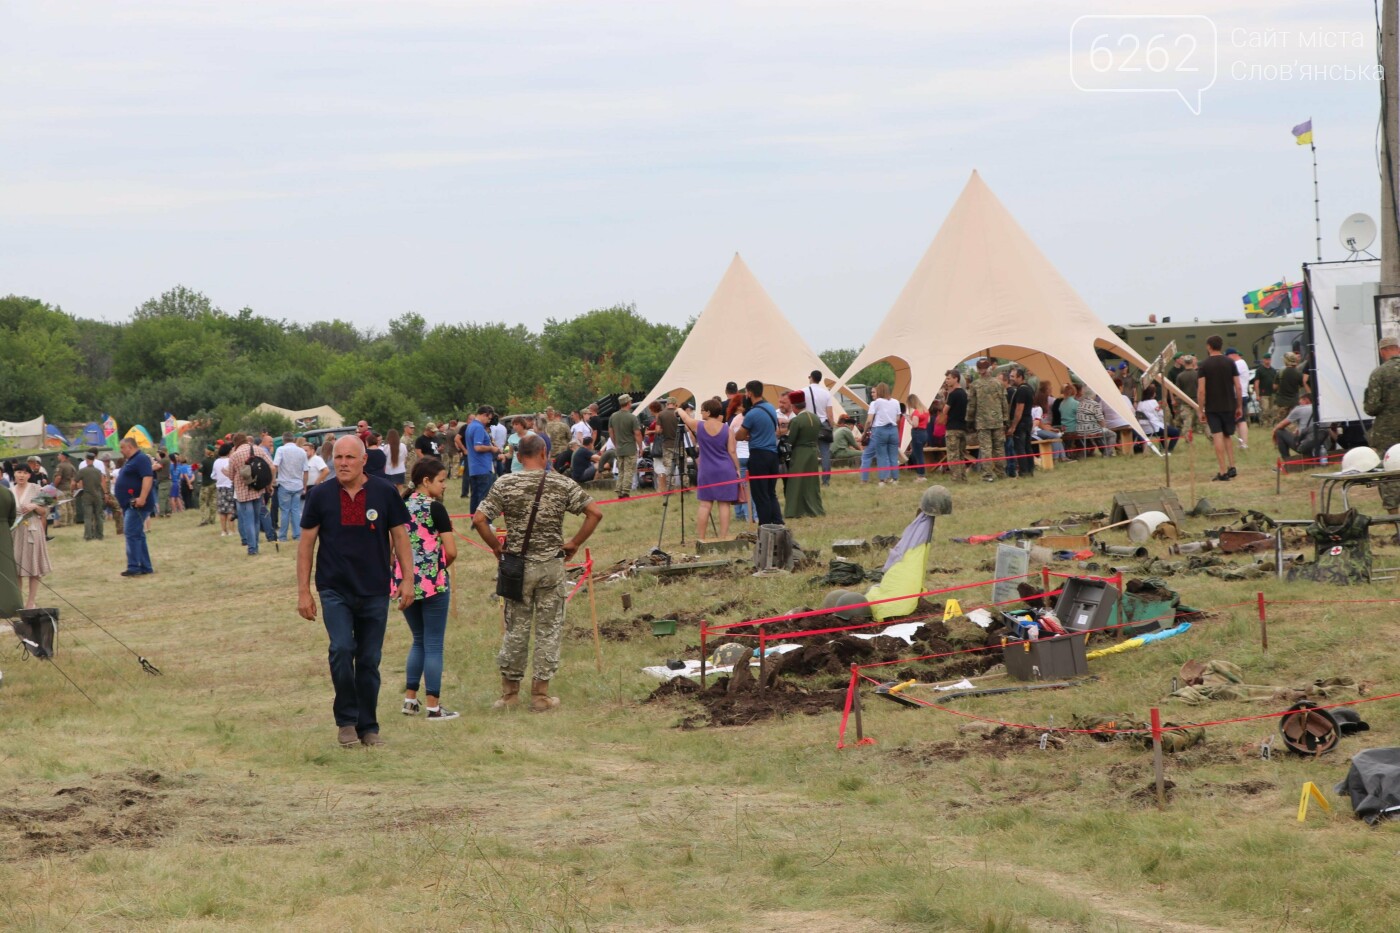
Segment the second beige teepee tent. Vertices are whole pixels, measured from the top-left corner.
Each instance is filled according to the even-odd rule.
[[[1121,394],[1094,351],[1101,346],[1145,371],[1149,364],[1109,330],[1051,264],[975,171],[919,264],[873,337],[841,378],[842,385],[870,364],[888,360],[895,368],[894,396],[903,400],[912,392],[926,401],[935,397],[947,370],[972,357],[985,355],[1017,361],[1057,390],[1071,371],[1098,394],[1106,407],[1122,408]],[[1132,410],[1119,412],[1132,426],[1138,425]]]
[[[726,272],[672,362],[653,390],[643,399],[639,408],[663,396],[675,396],[681,403],[693,396],[703,399],[722,394],[727,382],[736,381],[741,389],[748,380],[759,379],[765,383],[765,397],[776,402],[779,392],[806,387],[810,372],[819,369],[827,386],[835,383],[835,376],[789,323],[737,252]]]

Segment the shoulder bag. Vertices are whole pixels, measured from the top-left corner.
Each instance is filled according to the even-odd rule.
[[[517,553],[504,552],[498,562],[498,574],[496,584],[496,594],[502,598],[518,602],[523,600],[524,593],[525,557],[548,472],[544,470],[538,485],[520,549]]]
[[[829,444],[833,441],[834,433],[834,427],[830,423],[822,423],[823,413],[815,411],[815,406],[814,393],[810,384],[807,391],[809,402],[808,410],[818,419],[819,425],[819,433],[818,438],[819,442]]]

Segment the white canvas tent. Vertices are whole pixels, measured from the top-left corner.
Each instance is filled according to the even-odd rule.
[[[281,415],[290,421],[295,425],[300,419],[309,418],[317,418],[316,428],[336,428],[344,426],[344,419],[338,412],[329,406],[322,406],[315,408],[295,411],[264,403],[255,408],[254,411]]]
[[[797,333],[737,253],[665,374],[638,407],[645,406],[655,399],[670,395],[682,402],[693,396],[703,399],[722,394],[727,382],[734,381],[741,386],[751,379],[761,379],[765,384],[765,397],[774,402],[781,391],[807,386],[810,372],[820,370],[827,385],[835,383],[835,376]]]
[[[877,332],[841,378],[843,385],[869,365],[887,359],[895,368],[894,396],[903,400],[912,392],[926,403],[935,397],[947,370],[972,357],[985,355],[1016,361],[1057,390],[1069,379],[1069,370],[1097,393],[1106,407],[1122,408],[1121,395],[1094,351],[1099,346],[1144,370],[1150,365],[1108,329],[1048,261],[975,171]],[[1137,422],[1133,411],[1118,412],[1136,428]]]
[[[45,418],[41,416],[26,422],[8,422],[0,421],[0,437],[4,437],[9,445],[14,449],[22,450],[41,449],[44,445],[46,433]]]

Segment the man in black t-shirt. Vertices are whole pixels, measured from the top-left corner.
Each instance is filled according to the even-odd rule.
[[[1009,431],[1012,440],[1014,459],[1008,462],[1007,477],[1030,477],[1034,471],[1034,458],[1031,454],[1031,440],[1033,425],[1032,410],[1035,396],[1027,381],[1027,374],[1024,367],[1016,366],[1010,370],[1009,377],[1012,388],[1011,403],[1011,419]]]
[[[426,426],[423,434],[414,443],[414,447],[419,453],[421,457],[442,460],[441,438],[437,435],[437,427],[435,423],[429,422]]]
[[[966,463],[968,456],[966,440],[966,413],[968,401],[967,391],[961,386],[961,376],[957,370],[947,370],[943,386],[946,395],[945,422],[945,458],[950,468],[953,479],[959,482],[966,482]]]
[[[297,553],[298,613],[309,622],[317,618],[317,606],[312,587],[313,558],[315,566],[315,589],[319,594],[329,641],[329,665],[334,688],[333,710],[341,747],[382,745],[376,708],[380,686],[379,666],[387,624],[393,557],[406,569],[415,565],[407,527],[409,514],[395,487],[385,480],[365,475],[366,450],[357,437],[347,436],[336,441],[333,452],[335,476],[315,486],[308,495],[301,521],[302,532]],[[404,610],[414,601],[415,587],[405,586],[400,589],[399,610]]]
[[[1217,458],[1219,470],[1213,481],[1228,481],[1237,475],[1234,459],[1234,449],[1229,440],[1242,413],[1242,402],[1237,368],[1232,360],[1222,354],[1223,340],[1216,334],[1207,339],[1208,357],[1198,365],[1199,379],[1197,393],[1197,401],[1204,414]]]

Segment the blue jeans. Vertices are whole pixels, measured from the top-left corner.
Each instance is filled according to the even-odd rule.
[[[269,541],[275,540],[270,518],[261,497],[247,501],[237,501],[236,506],[237,521],[240,537],[250,555],[257,555],[259,546],[259,530],[265,533]]]
[[[428,599],[416,599],[403,614],[412,634],[412,644],[406,660],[406,689],[417,691],[421,680],[427,694],[434,697],[441,697],[441,676],[443,668],[443,648],[450,603],[450,590],[443,590]]]
[[[153,572],[145,530],[146,511],[133,506],[123,510],[123,530],[126,545],[127,571],[132,574]]]
[[[866,484],[869,480],[869,468],[875,464],[876,460],[876,450],[873,437],[867,437],[865,445],[861,451],[861,482]]]
[[[494,473],[473,474],[464,479],[464,486],[470,485],[470,513],[475,514],[479,506],[489,493],[495,481],[496,477]]]
[[[280,528],[278,536],[281,541],[288,541],[289,525],[292,540],[300,540],[300,524],[303,505],[302,489],[290,489],[279,486],[277,490],[277,497],[280,516]]]
[[[917,464],[915,471],[919,477],[923,477],[927,474],[924,466],[925,460],[925,447],[928,446],[929,434],[927,429],[911,429],[911,444],[909,464]]]
[[[323,589],[320,594],[324,624],[329,637],[329,666],[334,689],[333,713],[337,726],[355,725],[360,736],[378,731],[377,704],[381,681],[379,667],[387,623],[389,596],[366,597]]]
[[[899,434],[896,425],[883,425],[873,428],[870,446],[874,447],[874,460],[879,469],[879,477],[881,481],[897,481],[898,449]]]

